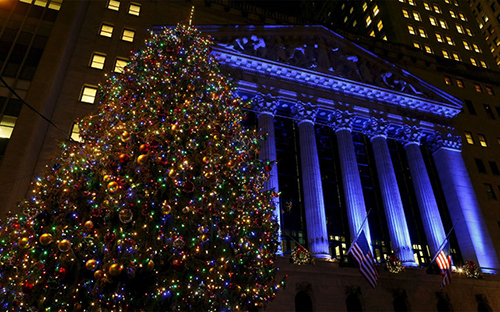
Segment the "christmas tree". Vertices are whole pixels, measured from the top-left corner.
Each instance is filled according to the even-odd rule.
[[[143,310],[148,311],[178,310],[183,311],[249,310],[261,307],[274,297],[282,282],[276,282],[275,254],[278,246],[277,235],[278,226],[273,215],[273,192],[263,190],[271,163],[258,160],[258,142],[262,139],[255,130],[243,128],[244,105],[235,95],[231,84],[220,72],[217,62],[210,54],[212,43],[191,26],[181,25],[156,34],[146,41],[144,49],[132,55],[131,62],[120,76],[108,76],[100,91],[100,108],[96,114],[83,119],[80,123],[82,143],[63,144],[61,154],[34,183],[33,197],[21,203],[24,217],[12,217],[1,229],[0,303],[4,310],[75,311]]]

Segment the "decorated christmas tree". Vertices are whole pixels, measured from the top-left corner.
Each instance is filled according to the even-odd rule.
[[[62,152],[34,183],[32,198],[20,203],[24,217],[11,217],[1,228],[0,304],[3,310],[72,311],[142,310],[147,311],[208,311],[253,310],[264,305],[274,297],[282,282],[276,281],[275,254],[277,250],[277,224],[273,215],[272,191],[264,191],[264,182],[268,177],[269,163],[258,160],[259,134],[243,127],[244,105],[236,96],[230,83],[220,72],[217,62],[210,54],[211,40],[203,38],[192,26],[181,25],[153,35],[146,41],[144,49],[134,54],[122,75],[107,77],[100,90],[100,107],[97,114],[84,118],[80,123],[82,142],[62,145]]]

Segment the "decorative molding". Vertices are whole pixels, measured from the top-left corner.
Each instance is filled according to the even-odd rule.
[[[363,128],[363,133],[366,135],[372,140],[377,137],[382,137],[387,138],[387,132],[389,123],[383,118],[379,118],[371,117],[369,120],[364,123]]]
[[[302,122],[306,121],[314,123],[316,119],[318,108],[313,105],[309,102],[308,103],[304,103],[299,101],[292,107],[292,113],[294,117],[295,121],[296,119],[299,125]]]
[[[461,150],[462,144],[461,137],[453,134],[455,128],[449,127],[443,127],[438,131],[433,132],[435,133],[430,134],[426,137],[425,144],[430,149],[433,154],[440,149],[445,148],[457,150]]]
[[[270,94],[265,95],[263,94],[257,94],[254,99],[254,103],[253,101],[254,106],[259,113],[265,113],[270,114],[274,116],[278,107],[279,103],[278,99]]]
[[[353,114],[348,111],[344,110],[334,109],[332,113],[328,115],[328,125],[337,132],[337,131],[344,130],[352,131],[353,115]]]
[[[396,132],[395,137],[395,139],[402,143],[405,147],[409,144],[415,144],[420,145],[420,141],[423,135],[423,134],[420,128],[414,125],[411,126],[407,124],[404,124],[403,127],[399,128]]]

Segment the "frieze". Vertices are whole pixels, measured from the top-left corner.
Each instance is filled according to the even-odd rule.
[[[460,150],[462,146],[461,137],[453,134],[454,130],[452,127],[440,127],[439,131],[435,131],[435,132],[426,136],[425,140],[425,144],[433,153],[442,148],[447,148],[451,149]]]

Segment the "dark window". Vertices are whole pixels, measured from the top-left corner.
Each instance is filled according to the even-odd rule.
[[[473,115],[477,115],[476,111],[472,102],[472,101],[469,100],[465,100],[465,103],[469,112],[469,114]]]
[[[488,104],[483,104],[483,106],[488,117],[488,118],[492,119],[496,119],[495,118],[492,108],[491,110],[491,106]]]
[[[491,184],[487,183],[484,183],[485,189],[488,199],[497,199],[496,195]]]
[[[453,309],[449,301],[450,300],[448,300],[444,298],[440,298],[437,303],[437,308],[438,312],[446,312],[453,311]]]
[[[497,113],[500,117],[500,106],[495,106],[495,108],[497,112]]]
[[[486,170],[485,166],[482,160],[480,159],[475,158],[475,162],[478,170],[478,172],[483,173],[487,173]]]
[[[295,299],[295,311],[298,312],[312,312],[313,310],[312,301],[310,297],[306,291],[301,291],[296,294]]]
[[[347,311],[350,312],[358,312],[362,311],[362,306],[361,302],[359,298],[359,295],[355,293],[351,293],[351,294],[347,296],[346,301]]]
[[[494,175],[500,175],[500,171],[498,166],[496,162],[494,161],[490,161],[488,162],[491,170]]]

